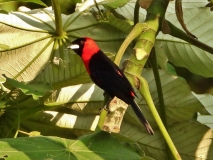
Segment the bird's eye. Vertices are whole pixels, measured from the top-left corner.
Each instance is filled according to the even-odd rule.
[[[80,41],[80,44],[83,45],[84,43],[84,41]]]

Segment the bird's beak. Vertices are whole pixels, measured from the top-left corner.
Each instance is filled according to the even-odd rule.
[[[69,49],[77,49],[81,47],[77,44],[71,44],[71,45],[66,48]]]

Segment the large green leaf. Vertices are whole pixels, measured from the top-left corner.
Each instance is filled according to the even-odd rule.
[[[213,120],[213,115],[202,115],[198,114],[198,121],[203,124],[204,124],[209,127],[213,130],[213,125],[212,118]]]
[[[191,120],[192,121],[184,121],[168,127],[168,131],[180,155],[183,160],[196,159],[210,159],[213,155],[213,149],[212,138],[213,134],[212,130],[205,126],[195,121]],[[147,155],[152,157],[158,160],[163,160],[167,159],[167,154],[166,145],[161,133],[154,128],[155,132],[155,136],[150,136],[147,134],[142,132],[140,128],[136,126],[131,123],[123,122],[120,133],[123,137],[120,138],[122,139],[126,137],[130,139],[138,142],[138,143],[146,154]],[[118,134],[117,137],[120,137]]]
[[[157,37],[155,45],[158,60],[160,65],[163,69],[167,69],[167,64],[166,66],[167,61],[168,61],[179,67],[184,67],[188,69],[193,73],[207,77],[213,77],[212,71],[213,65],[213,50],[211,54],[203,50],[184,41],[166,34],[160,32]],[[208,8],[204,8],[207,2],[200,0],[192,1],[194,0],[183,0],[183,5],[184,21],[189,31],[198,37],[198,40],[207,45],[212,46],[213,42],[212,37],[213,37],[212,26],[213,16]],[[121,8],[116,9],[116,11],[124,16],[129,20],[133,20],[134,12],[134,7],[135,1],[131,1]],[[166,13],[165,19],[171,22],[175,26],[182,29],[176,17],[174,6],[175,2],[171,2]],[[140,21],[144,22],[145,14],[146,14],[145,10],[141,9],[140,12]]]
[[[100,109],[101,108],[103,107],[103,103],[104,97],[103,95],[104,91],[96,86],[97,85],[91,84],[87,84],[82,86],[81,87],[78,93],[77,91],[76,94],[71,97],[66,105],[66,106],[75,110],[82,111],[85,113],[98,113]]]
[[[33,126],[37,130],[52,135],[48,130],[52,130],[53,128],[57,130],[58,136],[63,136],[62,132],[63,128],[78,130],[82,131],[74,133],[78,135],[82,133],[94,130],[95,124],[96,122],[91,119],[95,119],[96,115],[99,114],[99,109],[103,107],[103,90],[99,88],[93,84],[85,84],[83,85],[77,85],[63,88],[60,90],[52,94],[51,98],[48,99],[45,103],[45,105],[50,107],[57,106],[65,106],[75,110],[83,113],[78,113],[74,111],[70,111],[66,109],[62,109],[63,107],[58,108],[54,114],[50,113],[39,113],[27,120],[22,123],[25,129],[29,130],[33,130]],[[173,75],[169,74],[164,71],[160,70],[160,76],[162,83],[162,88],[164,96],[166,111],[166,118],[168,122],[168,128],[172,127],[178,123],[192,119],[198,110],[202,114],[207,112],[202,105],[197,99],[191,92],[186,82],[183,80]],[[156,107],[160,111],[156,87],[155,86],[155,80],[153,75],[152,70],[144,70],[143,76],[148,82],[150,87],[150,91]],[[155,122],[151,114],[145,101],[138,95],[140,99],[136,99],[146,117],[154,128],[155,132],[159,132]],[[144,128],[139,121],[130,106],[125,114],[124,119],[129,122],[134,124],[140,127],[142,133],[146,135]],[[62,124],[64,123],[59,123],[59,121],[67,121],[67,125]],[[89,127],[87,126],[93,126],[93,129]],[[21,103],[20,105],[22,106],[25,104]],[[45,126],[46,129],[41,129]],[[42,117],[48,117],[43,119]],[[85,122],[89,124],[85,125]],[[39,125],[42,123],[43,125]],[[50,125],[49,127],[46,125]]]
[[[193,93],[193,94],[202,104],[208,112],[212,115],[213,115],[213,108],[212,103],[213,105],[213,96],[210,94],[199,94]]]
[[[116,11],[127,19],[130,20],[134,21],[134,9],[136,1],[135,0],[133,1],[129,1],[124,7],[118,8],[117,7]],[[140,9],[139,16],[139,21],[142,22],[145,20],[146,11],[142,9]]]
[[[70,53],[65,49],[72,41],[78,37],[82,37],[87,36],[92,38],[97,41],[102,50],[111,53],[116,53],[121,43],[126,35],[121,31],[111,25],[106,21],[98,21],[94,15],[90,13],[82,13],[76,12],[70,16],[62,15],[62,20],[64,33],[63,37],[59,38],[54,34],[55,32],[54,16],[52,11],[47,9],[40,10],[38,9],[24,13],[18,12],[13,12],[8,15],[0,14],[1,24],[0,26],[2,29],[0,36],[1,37],[0,44],[6,45],[10,48],[8,49],[1,48],[0,70],[0,74],[4,74],[9,77],[22,81],[43,81],[51,83],[55,87],[59,88],[59,87],[83,83],[87,83],[91,81],[79,57]],[[127,50],[128,53],[131,50]]]
[[[21,125],[22,129],[35,130],[36,130],[40,131],[42,135],[57,136],[63,137],[66,138],[77,138],[75,137],[77,136],[73,137],[73,134],[79,136],[88,132],[90,132],[95,131],[99,119],[99,115],[92,114],[88,115],[66,113],[53,111],[43,111],[45,112],[40,112],[32,116],[28,119],[21,123]]]
[[[197,99],[191,92],[190,89],[185,81],[181,79],[176,76],[169,74],[162,70],[159,71],[160,75],[166,110],[168,125],[172,125],[178,122],[181,122],[187,120],[192,119],[196,112],[207,113],[207,112],[202,105]],[[82,111],[83,113],[98,114],[99,109],[103,107],[103,90],[102,90],[93,84],[83,84],[85,85],[80,85],[63,88],[62,90],[58,91],[56,95],[51,101],[46,102],[46,105],[54,105],[54,100],[56,104],[64,104],[68,107],[78,111]],[[150,91],[156,107],[160,110],[156,86],[155,85],[155,79],[152,70],[144,70],[143,76],[147,81],[150,87]],[[154,119],[153,119],[146,103],[138,93],[139,99],[136,98],[136,100],[140,106],[147,119],[148,119],[152,126],[156,126]],[[131,122],[136,122],[139,126],[140,123],[130,106],[127,112],[125,115],[125,119]]]
[[[85,113],[99,113],[99,109],[102,108],[103,104],[104,97],[103,95],[104,91],[92,83],[86,83],[88,84],[83,84],[66,87],[62,88],[62,89],[57,91],[57,92],[52,94],[52,95],[45,103],[46,106],[51,106],[64,105],[68,108]]]
[[[23,99],[17,104],[12,104],[1,119],[1,123],[5,127],[3,132],[7,134],[11,129],[9,124],[13,124],[13,131],[19,129],[20,120],[31,117],[32,114],[42,110],[46,110],[48,107],[65,105],[76,110],[81,110],[85,113],[90,113],[92,118],[94,114],[98,113],[98,109],[102,106],[103,97],[102,95],[103,91],[91,84],[85,85],[78,85],[75,84],[90,82],[90,79],[83,66],[80,58],[65,51],[66,47],[73,39],[84,36],[89,36],[96,40],[102,50],[115,54],[126,35],[107,21],[97,21],[96,17],[89,13],[75,13],[69,16],[62,15],[64,34],[63,38],[55,36],[55,24],[52,11],[46,10],[35,10],[25,13],[11,13],[8,15],[0,15],[1,23],[0,44],[7,47],[1,47],[0,74],[4,73],[9,77],[17,79],[21,81],[43,81],[52,83],[57,88],[71,85],[77,85],[59,90],[44,104],[34,103],[33,99]],[[212,150],[210,141],[211,141],[212,132],[207,132],[208,128],[195,122],[190,122],[196,112],[207,113],[202,105],[191,93],[186,83],[177,77],[169,74],[164,71],[160,71],[160,74],[165,102],[169,131],[184,159],[198,157],[206,158],[212,156],[210,151],[208,156],[198,153],[204,150],[200,149],[205,147],[205,155],[209,150]],[[131,139],[139,142],[145,152],[157,159],[165,159],[166,150],[165,149],[165,143],[150,113],[144,100],[139,96],[138,102],[146,116],[155,130],[155,136],[151,137],[146,134],[143,128],[130,107],[125,116],[126,122],[122,123],[121,134]],[[50,128],[52,126],[58,130],[66,128],[71,130],[78,126],[77,129],[88,131],[88,125],[83,125],[90,119],[73,111],[71,114],[65,114],[56,107],[54,114],[49,114],[44,125],[52,124],[46,128],[54,132]],[[149,84],[151,93],[157,108],[159,104],[153,75],[151,69],[143,73]],[[29,129],[33,130],[33,125],[35,125],[36,130],[40,130],[39,123],[45,122],[45,120],[35,118],[42,118],[42,114],[38,114],[21,125],[22,129]],[[175,39],[171,39],[166,36],[160,39],[163,45],[163,47],[157,42],[156,46],[160,48],[167,54],[162,55],[162,60],[161,64],[165,64],[167,56],[170,62],[173,57],[170,57],[164,48],[168,47],[164,41],[167,40],[177,43],[186,43]],[[128,4],[129,9],[123,8],[119,8],[125,16],[132,16],[134,6]],[[79,116],[79,124],[70,125],[64,121],[70,122],[69,119],[72,120]],[[57,115],[61,116],[64,123],[51,122],[51,116],[55,120],[61,120]],[[97,146],[104,145],[102,140]],[[207,146],[203,146],[204,142],[208,142]],[[117,146],[113,142],[109,146]],[[93,142],[92,138],[86,142]],[[132,49],[127,49],[128,54]],[[67,152],[63,147],[63,153]],[[192,55],[187,52],[188,57]],[[60,135],[62,138],[63,134],[61,131]],[[210,74],[206,70],[205,74]],[[81,154],[76,153],[76,157]],[[91,153],[92,157],[95,154]],[[188,43],[187,46],[191,47]]]
[[[171,74],[168,73],[162,70],[159,70],[160,80],[161,78],[162,89],[164,100],[168,125],[172,125],[178,122],[181,122],[193,118],[194,114],[199,111],[202,113],[207,113],[202,105],[191,92],[191,91],[186,82],[180,78]],[[147,81],[149,86],[151,95],[157,109],[160,111],[160,109],[157,91],[156,87],[155,80],[152,70],[148,70],[144,70],[143,74],[142,75]],[[141,99],[136,99],[137,101],[140,105],[143,112],[146,116],[149,121],[154,127],[156,124],[153,119],[145,101],[145,100]],[[130,119],[129,117],[129,121],[132,121],[133,117],[135,117],[135,116],[132,110],[130,110],[132,111],[127,113],[132,113]],[[138,123],[139,125],[139,120]]]
[[[213,116],[213,105],[212,107],[213,101],[213,96],[210,94],[200,94],[202,95],[196,94],[194,92],[194,94],[197,98],[203,105],[205,108],[210,114],[211,115],[204,115],[198,114],[198,120],[199,122],[208,126],[212,129],[213,129],[213,120],[212,122]]]
[[[40,96],[41,97],[44,96],[46,93],[51,91],[52,89],[51,85],[43,82],[44,83],[40,83],[36,82],[38,83],[35,82],[27,84],[25,83],[19,82],[10,78],[6,77],[6,80],[5,85],[11,84],[10,85],[12,86],[16,89],[20,89],[24,94],[28,95],[32,95],[32,96],[34,100],[38,100]]]
[[[9,46],[9,49],[1,49],[1,55],[0,64],[1,62],[0,70],[0,74],[4,74],[9,77],[15,78],[19,80],[25,81],[29,81],[33,79],[42,69],[49,60],[53,44],[53,40],[51,35],[47,32],[54,32],[54,24],[49,21],[51,18],[47,16],[44,12],[39,14],[42,18],[38,20],[36,16],[29,14],[19,12],[15,12],[8,15],[0,14],[0,26],[1,30],[0,37],[1,37],[0,42],[1,43]],[[44,23],[46,19],[48,22]]]
[[[96,4],[98,4],[100,9],[102,7],[99,5],[104,5],[106,7],[110,9],[112,9],[123,6],[129,1],[127,0],[101,0],[99,1],[82,1],[82,3],[78,3],[78,6],[77,4],[75,10],[78,11],[82,12],[91,7],[95,7],[92,9],[97,9],[96,6]]]
[[[117,1],[113,1],[110,3],[105,4],[104,7],[111,9],[114,9],[120,7],[127,5],[125,4],[130,0],[115,0]]]
[[[0,116],[0,124],[1,128],[0,137],[12,137],[19,131],[20,123],[24,120],[30,117],[39,111],[48,109],[51,107],[44,106],[43,102],[45,96],[49,96],[52,90],[52,88],[49,84],[42,82],[31,82],[30,84],[26,84],[9,78],[6,78],[6,82],[4,83],[5,87],[1,85],[4,90],[5,91],[1,91]],[[11,91],[8,90],[11,89]]]
[[[182,8],[184,9],[189,8],[187,9],[192,8],[204,8],[207,3],[208,3],[207,1],[199,0],[182,0]],[[175,12],[175,1],[171,1],[170,0],[169,5],[167,9],[167,13],[168,15],[170,14],[174,14]]]
[[[84,36],[89,36],[96,40],[104,52],[116,53],[122,41],[126,35],[108,22],[109,21],[98,21],[94,15],[90,13],[80,13],[76,12],[70,16],[62,15],[62,19],[64,34],[65,35],[59,38],[55,34],[55,24],[53,11],[48,9],[37,9],[25,13],[17,12],[12,12],[7,15],[0,14],[1,24],[0,43],[9,47],[2,47],[0,52],[1,56],[0,63],[0,75],[4,74],[8,77],[25,82],[34,80],[38,84],[42,82],[53,84],[53,87],[58,88],[65,86],[90,82],[91,81],[85,69],[80,57],[65,50],[72,40]],[[34,114],[42,110],[51,109],[49,108],[63,104],[68,106],[71,104],[76,104],[75,101],[67,103],[67,102],[60,99],[53,101],[46,101],[45,105],[43,104],[43,100],[35,102],[30,96],[27,96],[17,93],[9,95],[9,99],[15,99],[15,102],[11,101],[7,102],[8,104],[1,106],[5,109],[5,113],[1,118],[1,124],[5,130],[1,134],[2,137],[9,137],[14,136],[14,133],[19,130],[19,126],[22,121],[30,117]],[[98,112],[97,106],[100,108],[102,101],[98,101],[99,104],[92,107]],[[29,94],[34,94],[35,85]],[[98,96],[101,97],[103,92],[101,91]],[[29,93],[29,88],[25,91]],[[130,52],[131,48],[126,51]],[[66,95],[69,95],[66,90]]]
[[[148,160],[149,158],[144,156],[142,152],[138,146],[134,143],[132,146],[125,142],[119,141],[115,138],[114,138],[108,133],[102,132],[84,136],[76,140],[70,140],[62,138],[54,137],[41,137],[43,136],[27,138],[6,139],[0,141],[0,158],[7,158],[8,160],[21,159],[23,160],[38,159],[72,160],[79,159],[77,160],[93,159],[97,160],[112,159],[116,159],[120,160],[125,159],[133,159],[131,160],[137,159]]]
[[[0,0],[0,4],[2,4],[6,2],[29,2],[39,4],[45,6],[47,5],[40,0]]]
[[[173,37],[169,35],[165,35],[161,33],[157,36],[157,41],[155,45],[158,48],[162,48],[161,51],[163,51],[156,54],[164,54],[168,57],[168,61],[174,64],[175,66],[184,67],[188,69],[193,73],[204,76],[205,77],[212,77],[213,57],[212,52],[211,54],[182,40]],[[198,37],[198,40],[210,46],[213,42],[211,38],[213,36],[213,32],[211,31],[211,27],[213,16],[207,8],[189,8],[191,9],[186,8],[188,9],[183,9],[185,22],[187,27],[192,33]],[[166,16],[166,19],[170,21],[174,25],[180,28],[181,28],[179,22],[178,24],[176,16],[175,14],[171,14]]]

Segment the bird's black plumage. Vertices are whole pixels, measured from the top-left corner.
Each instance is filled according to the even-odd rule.
[[[107,57],[102,51],[98,51],[98,53],[93,55],[91,59],[89,64],[90,74],[91,79],[101,88],[104,90],[112,97],[116,96],[117,97],[120,99],[121,99],[128,104],[129,104],[132,98],[131,92],[135,93],[131,85],[124,74],[123,73],[118,66]]]

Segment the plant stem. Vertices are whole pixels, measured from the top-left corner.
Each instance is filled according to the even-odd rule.
[[[108,112],[107,110],[102,110],[100,116],[96,130],[95,129],[96,132],[102,130],[102,128],[104,124],[104,122]]]
[[[150,60],[152,67],[155,80],[158,96],[160,112],[160,116],[166,129],[168,129],[167,122],[165,106],[163,94],[162,88],[161,81],[159,74],[157,59],[155,49],[154,47],[151,52],[149,60]],[[168,144],[166,144],[166,148],[168,159],[172,159],[173,157],[170,151]]]
[[[143,84],[139,90],[142,96],[143,96],[147,103],[154,118],[164,138],[171,152],[171,153],[175,160],[181,160],[181,158],[177,150],[168,133],[155,107],[150,93],[148,85],[146,81],[143,77],[138,77],[142,83]],[[169,158],[169,155],[168,156]]]
[[[155,80],[158,96],[160,107],[160,115],[166,129],[167,127],[167,123],[166,114],[164,100],[163,93],[162,89],[161,82],[160,78],[159,73],[157,62],[157,56],[156,58],[155,48],[153,48],[151,52],[150,59],[150,60],[152,67]]]
[[[18,122],[16,132],[14,136],[14,138],[18,138],[17,137],[20,127],[20,116],[19,107],[17,107],[17,117],[18,121],[16,122]]]
[[[55,35],[61,37],[63,34],[62,22],[61,11],[60,6],[58,2],[58,0],[50,0],[52,1],[52,5],[54,12],[55,18],[56,32],[55,34],[57,34]]]
[[[108,111],[106,109],[102,108],[99,119],[98,124],[96,130],[97,131],[103,130],[102,129],[105,121],[106,115],[107,117]],[[106,107],[106,104],[107,106],[110,99],[111,99],[109,95],[105,93],[104,98],[105,96],[104,101],[104,107]]]
[[[139,21],[139,11],[140,9],[139,0],[137,0],[135,4],[134,13],[134,25],[136,25]]]

